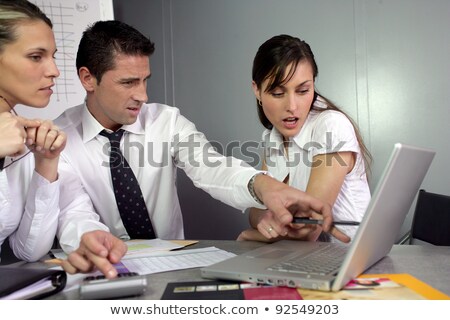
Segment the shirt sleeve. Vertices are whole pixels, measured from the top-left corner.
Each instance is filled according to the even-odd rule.
[[[323,154],[342,152],[352,152],[359,153],[359,146],[353,126],[349,119],[344,114],[335,111],[327,112],[325,111],[320,114],[312,132],[312,156]]]
[[[29,186],[23,215],[18,228],[10,237],[10,244],[16,256],[21,259],[27,261],[36,261],[46,254],[51,248],[55,237],[58,220],[59,210],[59,180],[51,183],[35,171],[33,171],[33,175]]]
[[[259,172],[245,162],[233,157],[226,157],[216,151],[211,144],[202,133],[197,130],[194,124],[178,113],[174,125],[175,129],[173,137],[171,152],[177,166],[185,171],[188,176],[193,182],[195,186],[200,188],[209,193],[212,197],[238,209],[243,210],[249,207],[265,208],[253,199],[248,190],[248,182],[253,176]]]
[[[59,216],[59,220],[57,233],[61,247],[67,254],[77,249],[82,235],[88,231],[99,230],[109,231],[108,227],[99,221],[100,219],[94,208],[91,200],[84,188],[79,178],[70,165],[62,158],[59,164],[60,196],[60,205],[61,211]]]
[[[0,247],[4,241],[10,233],[7,227],[9,223],[8,222],[9,213],[10,209],[10,202],[8,188],[8,184],[7,179],[6,172],[0,170]]]

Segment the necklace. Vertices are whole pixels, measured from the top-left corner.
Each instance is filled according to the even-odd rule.
[[[0,98],[5,101],[5,102],[8,106],[9,107],[11,112],[15,115],[17,116],[17,114],[15,110],[14,109],[7,100],[8,99],[4,98],[1,94],[0,97]]]

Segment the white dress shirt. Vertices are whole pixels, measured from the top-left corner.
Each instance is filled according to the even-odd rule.
[[[28,261],[35,261],[45,255],[50,250],[54,240],[58,221],[59,207],[59,180],[51,183],[40,175],[34,169],[34,157],[32,153],[11,164],[11,158],[7,157],[5,161],[5,169],[0,172],[0,246],[8,236],[11,247],[18,258]]]
[[[353,169],[345,177],[343,184],[332,209],[334,220],[352,220],[361,221],[370,200],[370,192],[365,171],[365,165],[353,126],[347,117],[340,112],[332,110],[319,112],[312,110],[299,133],[291,139],[288,148],[288,155],[286,156],[282,136],[276,129],[270,130],[265,130],[262,136],[266,146],[266,163],[269,173],[279,181],[283,181],[289,175],[289,185],[305,192],[310,178],[313,157],[320,154],[340,152],[352,152],[356,154],[356,162]],[[351,237],[355,235],[357,227],[351,226],[338,226],[341,230]],[[333,237],[331,241],[337,241]]]
[[[176,188],[176,167],[183,169],[196,186],[204,190],[215,198],[241,210],[250,207],[260,207],[248,192],[247,185],[250,178],[258,172],[243,161],[230,157],[225,157],[215,152],[203,134],[197,130],[194,124],[181,115],[178,109],[161,104],[143,104],[136,123],[121,127],[125,130],[120,147],[139,183],[157,237],[164,239],[184,239],[182,215]],[[95,209],[103,222],[113,234],[125,240],[129,238],[121,220],[114,196],[109,165],[109,142],[107,138],[98,134],[104,129],[83,104],[65,111],[55,122],[68,135],[67,144],[61,156],[60,174],[74,181],[78,179],[91,198]],[[92,228],[90,221],[76,214],[67,215],[63,214],[60,223],[60,242],[63,247],[71,239],[76,239],[79,235],[65,227],[69,223],[78,226],[77,233],[81,232],[86,228]]]

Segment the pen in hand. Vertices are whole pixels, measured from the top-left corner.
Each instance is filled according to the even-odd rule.
[[[294,217],[292,223],[307,224],[316,224],[321,225],[323,224],[323,220],[312,219],[299,217]],[[357,226],[361,223],[357,221],[333,221],[333,225],[342,225]]]

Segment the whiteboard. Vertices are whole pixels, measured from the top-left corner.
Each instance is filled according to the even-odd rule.
[[[82,1],[70,0],[29,0],[39,6],[44,13],[51,19],[55,36],[57,51],[55,56],[57,65],[61,74],[57,79],[49,105],[43,109],[33,108],[17,105],[15,109],[20,115],[30,118],[54,119],[67,109],[83,102],[85,97],[85,90],[81,85],[78,78],[75,63],[77,48],[83,32],[89,24],[99,20],[110,20],[114,19],[112,0],[86,0]]]

